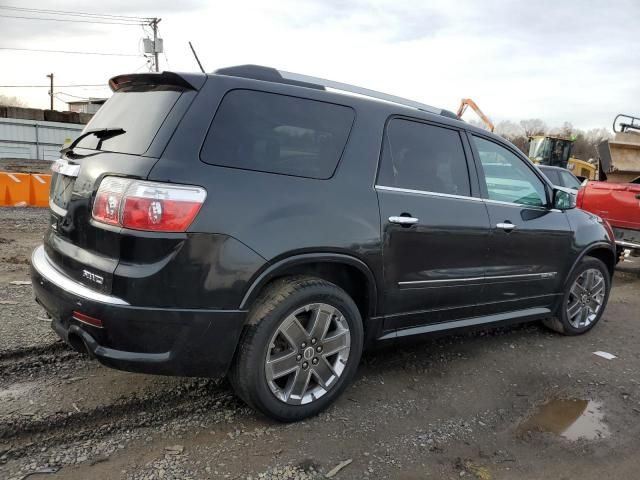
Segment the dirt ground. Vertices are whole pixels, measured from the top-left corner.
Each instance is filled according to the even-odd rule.
[[[617,271],[609,305],[598,327],[582,337],[563,337],[549,332],[538,324],[425,339],[388,346],[365,354],[355,382],[337,403],[320,416],[297,424],[281,425],[252,412],[233,396],[226,382],[130,374],[108,369],[74,352],[56,339],[41,309],[33,301],[30,285],[10,283],[28,280],[29,252],[40,242],[47,218],[46,209],[0,209],[0,479],[33,479],[294,479],[323,478],[342,462],[351,461],[334,476],[339,479],[543,479],[639,479],[640,460],[640,259],[623,263]],[[599,350],[617,356],[611,361],[593,354]]]

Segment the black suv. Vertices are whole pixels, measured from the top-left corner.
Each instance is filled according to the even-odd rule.
[[[553,186],[515,147],[501,138],[460,121],[451,112],[356,87],[257,66],[222,68],[214,74],[136,74],[117,76],[109,81],[114,93],[54,166],[50,200],[51,220],[43,244],[33,252],[31,275],[37,301],[50,313],[54,330],[75,349],[88,353],[107,366],[137,372],[191,376],[228,376],[237,393],[251,406],[276,419],[289,422],[315,414],[333,402],[353,379],[364,347],[378,341],[464,327],[537,320],[566,335],[585,333],[600,319],[607,301],[616,258],[611,228],[598,217],[574,208],[573,196]]]

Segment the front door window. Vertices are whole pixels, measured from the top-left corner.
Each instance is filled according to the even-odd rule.
[[[480,137],[473,136],[474,141],[482,164],[487,191],[488,199],[529,206],[543,206],[547,204],[544,184],[522,160],[507,149],[493,142]]]

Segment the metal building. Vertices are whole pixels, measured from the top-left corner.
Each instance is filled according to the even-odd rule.
[[[71,140],[77,137],[85,126],[84,124],[77,124],[45,121],[27,120],[12,118],[0,118],[0,158],[34,159],[43,160],[56,160],[60,156],[59,152],[66,140]]]
[[[77,101],[72,101],[66,102],[68,106],[69,111],[82,113],[95,114],[99,109],[106,101],[106,98],[90,98],[92,99]]]

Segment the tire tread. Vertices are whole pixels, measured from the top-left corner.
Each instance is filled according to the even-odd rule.
[[[282,278],[276,280],[266,287],[264,291],[259,296],[248,314],[247,321],[240,338],[235,356],[228,374],[229,380],[236,394],[249,406],[255,410],[262,410],[259,406],[259,402],[255,401],[253,397],[255,390],[252,386],[250,377],[247,373],[251,366],[249,360],[254,357],[254,350],[260,348],[260,343],[254,339],[261,329],[261,322],[290,296],[308,289],[321,287],[329,291],[333,290],[337,295],[342,296],[347,295],[342,289],[334,284],[319,278],[301,275]]]

